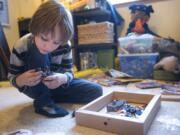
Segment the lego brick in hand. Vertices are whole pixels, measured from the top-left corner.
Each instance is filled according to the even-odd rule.
[[[52,70],[51,72],[49,67],[44,67],[46,68],[37,68],[36,71],[42,71],[42,79],[47,77],[48,76],[52,75],[53,74]]]

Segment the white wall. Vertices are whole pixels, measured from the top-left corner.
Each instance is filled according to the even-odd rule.
[[[180,14],[178,9],[180,5],[180,0],[164,0],[156,2],[149,3],[147,3],[152,5],[155,11],[155,13],[151,15],[151,20],[150,18],[149,25],[151,29],[155,32],[164,37],[168,37],[169,36],[176,39],[176,40],[180,41],[180,28],[179,30],[180,24]],[[44,0],[8,0],[9,6],[9,7],[10,27],[4,27],[4,29],[8,43],[10,47],[11,48],[19,37],[18,27],[17,20],[18,22],[18,17],[31,17],[34,12],[41,3]],[[128,25],[130,21],[130,13],[128,9],[128,5],[125,6],[117,7],[118,10],[125,20],[125,25],[122,32],[122,36],[124,35],[127,29]]]
[[[7,40],[10,48],[12,49],[12,47],[17,39],[19,38],[18,23],[18,18],[21,17],[31,17],[34,12],[41,3],[41,0],[8,0],[9,12],[10,25],[8,27],[4,27],[4,31],[6,35]]]
[[[4,27],[4,31],[7,39],[7,41],[10,47],[10,49],[15,40],[17,40],[18,36],[18,30],[17,23],[17,19],[19,12],[19,8],[17,4],[15,3],[19,0],[8,0],[9,17],[10,25],[8,27]]]

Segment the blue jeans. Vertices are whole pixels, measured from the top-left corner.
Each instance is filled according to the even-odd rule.
[[[34,107],[38,108],[41,107],[42,107],[52,102],[56,102],[73,103],[87,103],[93,100],[102,95],[102,87],[99,85],[83,79],[73,79],[70,83],[68,87],[61,87],[61,86],[55,89],[48,89],[42,82],[35,86],[29,88],[23,91],[23,93],[30,97],[34,99]],[[50,62],[49,57],[48,55],[42,55],[38,50],[35,45],[31,44],[29,44],[28,47],[28,54],[27,56],[25,66],[26,64],[26,70],[35,69],[40,67],[43,68],[47,66],[50,66]]]
[[[22,92],[25,94],[30,97],[34,99],[34,106],[38,108],[46,105],[52,102],[61,103],[59,102],[68,103],[87,103],[93,100],[102,95],[102,89],[100,85],[91,82],[83,79],[73,79],[72,81],[67,88],[61,87],[55,88],[57,89],[50,90],[43,84],[39,84],[35,87],[32,87]]]

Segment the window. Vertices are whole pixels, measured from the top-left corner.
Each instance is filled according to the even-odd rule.
[[[108,0],[112,5],[119,4],[133,2],[138,1],[140,0]]]

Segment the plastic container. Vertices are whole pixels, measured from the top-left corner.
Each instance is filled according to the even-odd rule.
[[[159,54],[157,53],[146,53],[144,54],[122,54],[124,55],[120,54],[118,55],[120,60],[120,68],[121,72],[124,72],[130,75],[131,75],[136,78],[142,78],[146,79],[154,77],[153,76],[153,68],[156,63],[158,59]]]

